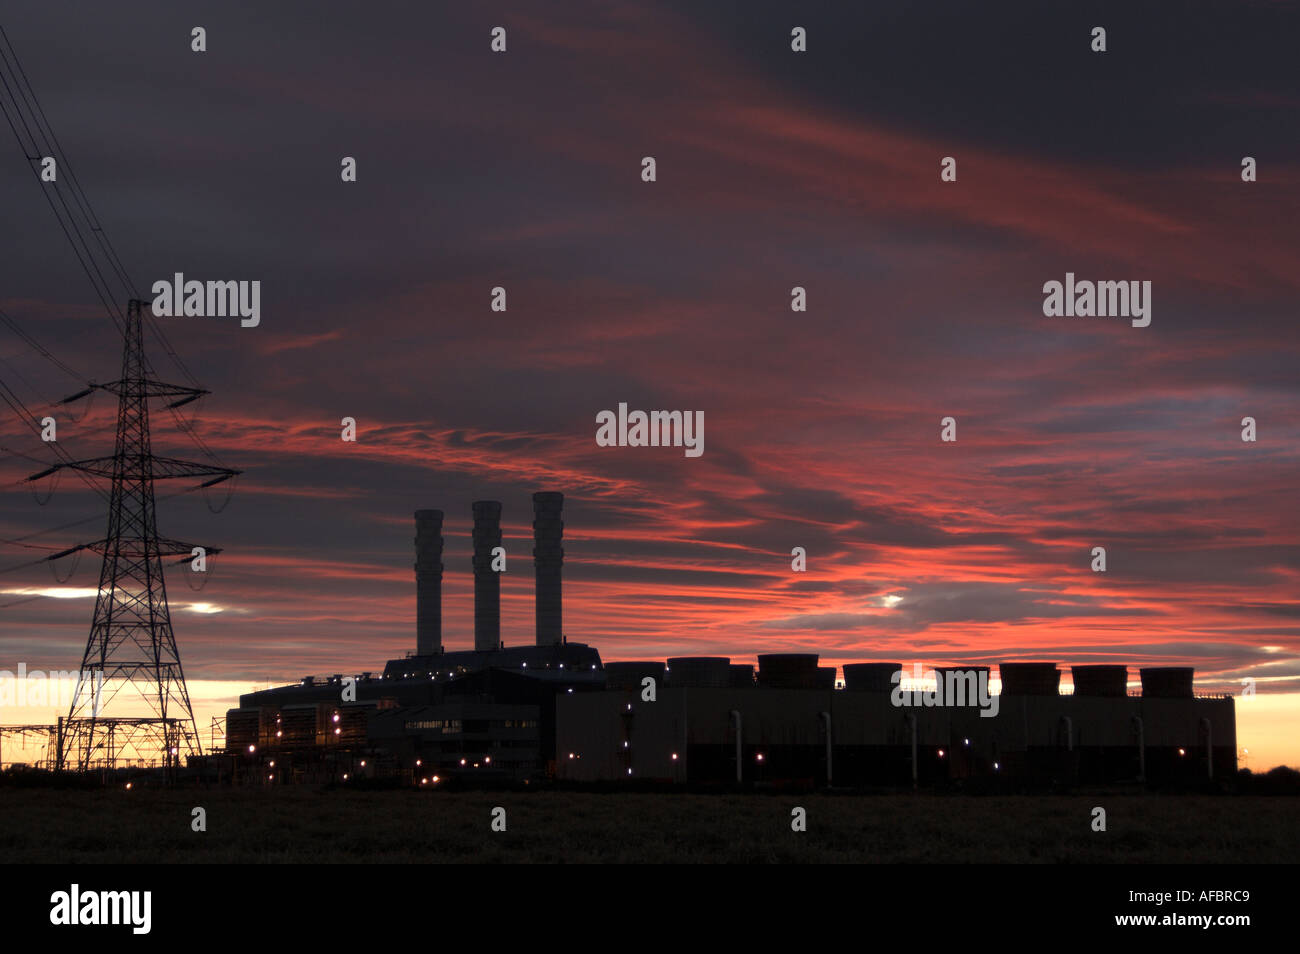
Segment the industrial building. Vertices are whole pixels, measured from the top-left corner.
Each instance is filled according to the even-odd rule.
[[[542,774],[554,760],[556,695],[605,687],[600,654],[590,646],[566,641],[562,633],[562,493],[534,493],[534,561],[536,585],[536,633],[533,645],[505,646],[500,637],[500,575],[492,568],[494,548],[501,544],[501,503],[483,500],[473,504],[474,650],[446,651],[442,641],[443,511],[416,511],[416,653],[388,661],[381,673],[367,672],[354,676],[304,677],[296,684],[242,695],[239,708],[227,712],[225,750],[273,781],[385,775],[407,777],[423,785],[462,775],[487,780],[523,780]]]
[[[382,672],[304,678],[292,685],[246,694],[227,715],[226,753],[244,777],[270,782],[386,777],[432,787],[454,779],[485,783],[551,779],[576,783],[655,781],[666,784],[858,786],[923,785],[984,778],[1063,784],[1122,781],[1177,783],[1233,776],[1237,768],[1233,698],[1196,696],[1191,668],[1141,668],[1141,694],[1130,694],[1126,666],[1074,666],[1074,693],[1062,695],[1056,663],[1002,663],[996,717],[974,705],[898,705],[899,664],[846,664],[840,689],[835,667],[819,666],[816,653],[760,654],[757,668],[722,657],[680,657],[661,661],[603,663],[595,647],[566,641],[562,627],[562,493],[533,494],[536,624],[533,644],[505,647],[500,634],[500,577],[493,567],[493,551],[501,542],[499,502],[473,503],[474,649],[448,651],[442,641],[443,512],[416,511],[416,652],[387,662]],[[989,666],[939,670],[988,684]]]
[[[716,782],[860,786],[929,784],[984,777],[1062,784],[1135,780],[1188,783],[1207,778],[1229,778],[1237,772],[1234,705],[1232,697],[1196,698],[1190,668],[1142,668],[1142,695],[1128,695],[1125,666],[1075,666],[1073,695],[1059,693],[1060,671],[1054,663],[1002,663],[1002,688],[996,717],[984,717],[977,706],[907,707],[895,705],[893,675],[903,667],[892,663],[846,664],[843,689],[832,689],[815,653],[760,656],[756,681],[723,658],[669,660],[667,664],[610,664],[607,690],[557,700],[557,778],[586,782],[633,778],[692,784]],[[645,701],[644,678],[666,677],[653,702]],[[988,674],[988,667],[954,667],[957,671]]]

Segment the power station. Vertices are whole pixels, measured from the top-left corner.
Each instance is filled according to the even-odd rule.
[[[1191,668],[1142,668],[1140,694],[1130,694],[1125,666],[1074,666],[1074,693],[1062,695],[1056,663],[1002,663],[995,718],[975,705],[900,706],[896,663],[848,664],[840,687],[835,667],[820,666],[814,653],[761,654],[756,667],[718,656],[603,664],[595,647],[566,640],[562,624],[562,493],[533,494],[536,624],[533,645],[504,646],[500,638],[500,577],[492,564],[502,538],[500,502],[477,501],[473,512],[474,649],[449,651],[442,645],[443,511],[415,511],[416,651],[373,672],[304,678],[295,684],[246,694],[227,715],[225,758],[243,778],[268,783],[386,778],[432,787],[451,781],[606,783],[649,780],[667,784],[887,786],[998,778],[1036,782],[1083,783],[1135,781],[1162,784],[1231,777],[1236,771],[1235,711],[1232,696],[1196,696]],[[988,686],[989,666],[941,668],[939,675]]]
[[[503,646],[500,631],[500,575],[493,567],[495,549],[501,546],[501,504],[494,500],[473,502],[474,649],[448,652],[442,641],[443,511],[416,511],[416,653],[388,661],[381,673],[303,678],[298,684],[242,695],[240,708],[227,712],[226,751],[266,768],[268,777],[310,779],[385,773],[440,780],[461,773],[489,779],[527,779],[544,773],[555,761],[557,696],[606,688],[600,654],[591,646],[567,642],[562,635],[562,493],[533,494],[536,583],[536,637],[533,645]]]

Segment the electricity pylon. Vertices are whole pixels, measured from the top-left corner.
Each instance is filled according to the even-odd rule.
[[[119,767],[120,763],[162,765],[169,770],[180,764],[181,754],[201,754],[201,745],[171,623],[163,572],[163,558],[182,557],[182,564],[197,556],[195,546],[158,536],[155,514],[154,480],[174,478],[202,478],[204,488],[236,476],[237,470],[155,455],[151,451],[149,400],[167,398],[169,408],[179,407],[209,392],[155,381],[143,350],[144,301],[130,300],[127,310],[121,379],[94,387],[119,397],[114,455],[60,464],[30,478],[35,481],[66,467],[111,481],[109,521],[105,539],[66,550],[60,556],[86,549],[103,555],[94,615],[69,716],[58,726],[58,768]],[[219,551],[209,548],[199,550],[203,557]],[[88,395],[89,389],[67,401]]]

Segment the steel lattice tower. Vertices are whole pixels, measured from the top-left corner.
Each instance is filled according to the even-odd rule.
[[[173,409],[208,392],[154,380],[142,346],[145,302],[132,299],[127,308],[121,379],[95,387],[119,397],[114,455],[62,464],[33,476],[34,480],[66,467],[111,480],[110,510],[106,538],[65,551],[90,550],[103,555],[94,615],[83,658],[76,696],[58,731],[58,766],[64,768],[117,767],[120,761],[175,767],[184,754],[201,754],[201,746],[170,617],[163,572],[163,558],[176,557],[187,563],[193,553],[192,545],[160,537],[156,526],[154,481],[171,478],[204,478],[203,487],[234,477],[240,471],[152,454],[148,403],[154,398],[166,398]]]

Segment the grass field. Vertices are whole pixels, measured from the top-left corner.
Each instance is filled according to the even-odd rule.
[[[1300,805],[1295,798],[1127,795],[966,797],[947,795],[732,795],[544,792],[526,793],[317,790],[302,788],[247,790],[221,788],[195,791],[11,789],[0,791],[0,856],[9,862],[249,863],[268,862],[749,862],[1268,863],[1293,862],[1300,847]],[[506,832],[490,831],[490,812],[495,805],[506,808]],[[807,831],[791,831],[791,809],[799,805],[807,810]],[[1093,806],[1107,809],[1107,832],[1091,830]],[[191,831],[192,808],[206,809],[207,832]]]

